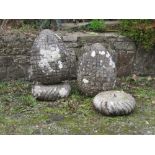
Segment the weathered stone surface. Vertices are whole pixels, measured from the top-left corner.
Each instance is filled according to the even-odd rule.
[[[112,39],[116,40],[118,37],[122,37],[118,34],[114,33],[90,33],[82,35],[81,35],[77,37],[77,42],[78,40],[79,45],[83,46],[84,44],[91,43],[98,43],[96,42],[101,43],[108,41],[106,40]]]
[[[29,58],[29,56],[19,55],[17,56],[0,56],[0,65],[1,67],[0,74],[1,72],[0,76],[0,80],[10,80],[23,79],[27,80],[28,78],[28,70],[30,62],[29,61],[30,56]]]
[[[152,50],[148,51],[145,50],[141,48],[142,49],[137,50],[135,61],[132,63],[134,64],[133,67],[133,74],[145,76],[150,75],[155,76],[155,46]]]
[[[28,71],[27,73],[29,65],[25,64],[27,65],[18,65],[14,64],[14,65],[8,67],[7,70],[7,80],[10,80],[14,79],[15,80],[19,79],[28,80]]]
[[[89,35],[91,36],[86,36],[78,37],[78,42],[80,47],[80,44],[82,46],[88,43],[93,43],[91,44],[96,43],[98,42],[99,43],[105,42],[105,38],[102,36],[97,36],[99,35],[93,36]]]
[[[0,67],[0,80],[2,80],[6,79],[7,75],[7,67]]]
[[[131,75],[133,68],[133,63],[135,58],[135,54],[134,51],[129,52],[131,51],[123,52],[124,51],[120,52],[117,54],[117,65],[116,63],[117,69],[117,75],[118,77],[127,76]]]
[[[99,43],[97,43],[85,48],[86,51],[85,52],[80,58],[78,66],[77,76],[78,86],[81,91],[85,94],[91,96],[95,95],[101,91],[104,90],[108,90],[113,89],[114,85],[115,87],[116,77],[116,68],[115,63],[112,58],[111,51],[109,51],[103,46]]]
[[[29,51],[33,44],[34,39],[36,35],[25,34],[17,31],[18,32],[13,31],[15,32],[8,32],[0,33],[0,55],[2,56],[7,55],[5,56],[12,55],[27,55]]]
[[[129,39],[123,36],[120,36],[114,40],[113,41],[109,40],[110,47],[115,50],[116,56],[117,54],[117,59],[114,59],[114,60],[116,63],[117,71],[117,75],[118,77],[127,76],[131,75],[133,70],[133,63],[135,59],[136,49],[135,43]]]
[[[72,43],[71,41],[70,43],[66,43],[66,47],[69,48],[79,48],[79,47],[78,43],[74,42]]]
[[[44,84],[55,84],[68,79],[71,77],[71,74],[75,74],[75,67],[76,59],[74,51],[69,50],[62,41],[60,36],[50,30],[43,30],[36,39],[32,48],[31,55],[31,67],[29,71],[31,76],[34,81],[36,81],[40,82]]]
[[[107,92],[102,92],[95,96],[93,100],[93,104],[96,109],[97,110],[102,113],[106,115],[123,115],[130,114],[134,109],[136,104],[135,100],[131,95],[126,93],[122,91],[105,91]]]
[[[9,66],[13,64],[13,58],[10,56],[0,56],[0,65],[1,67],[4,66],[8,67]]]
[[[30,63],[29,60],[29,52],[33,44],[34,39],[36,35],[34,34],[30,34],[22,33],[18,31],[1,31],[0,34],[0,64],[1,68],[0,73],[0,80],[6,80],[23,79],[27,79],[28,75],[27,71]]]
[[[77,42],[77,36],[75,35],[69,35],[67,36],[63,36],[63,41],[66,42]]]
[[[122,50],[135,50],[136,48],[135,43],[133,42],[127,42],[125,41],[121,42],[123,41],[119,42],[117,40],[114,44],[115,49]]]
[[[70,95],[71,88],[69,84],[59,84],[55,85],[34,85],[32,88],[32,94],[35,98],[39,100],[50,101],[54,101],[61,98],[68,97],[69,93]]]

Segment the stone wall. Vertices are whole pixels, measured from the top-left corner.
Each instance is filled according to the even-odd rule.
[[[62,38],[68,48],[74,49],[76,53],[77,61],[79,57],[83,52],[82,48],[85,44],[90,45],[93,43],[101,43],[106,44],[116,51],[114,58],[116,62],[118,72],[118,76],[127,76],[132,74],[143,75],[151,75],[155,76],[155,47],[152,51],[147,52],[141,49],[137,50],[134,42],[126,37],[118,35],[117,33],[87,33],[77,32],[73,33],[63,32],[59,32],[59,34]],[[37,34],[28,34],[16,32],[8,32],[6,33],[1,33],[0,36],[0,80],[23,79],[28,81],[28,70],[30,63],[29,61],[30,57],[30,51],[34,40]]]
[[[155,76],[155,47],[151,50],[150,51],[146,51],[143,49],[137,49],[135,43],[130,39],[124,36],[122,36],[116,33],[81,33],[77,32],[79,33],[69,34],[64,34],[63,39],[63,40],[69,48],[73,48],[75,50],[77,57],[77,61],[79,57],[83,52],[82,47],[83,49],[84,44],[92,45],[90,44],[95,43],[97,43],[96,42],[105,44],[106,43],[113,49],[117,52],[114,58],[116,63],[118,74],[119,77],[124,76],[128,76],[134,74],[144,76],[150,75]]]
[[[72,37],[62,37],[64,38],[64,42],[66,42],[70,48],[74,48],[77,54],[77,60],[80,55],[81,55],[83,51],[82,48],[84,45],[85,44],[91,45],[92,43],[96,43],[96,42],[105,44],[105,43],[111,47],[112,49],[116,51],[115,59],[117,67],[118,72],[118,76],[127,76],[132,74],[133,70],[133,65],[135,57],[136,49],[135,43],[129,39],[123,36],[121,36],[115,33],[104,33],[102,34],[97,34],[89,35],[91,34],[86,34],[82,36],[77,37],[77,39],[75,42],[75,38],[74,36],[71,41],[71,38]],[[68,40],[66,39],[68,38]]]
[[[30,50],[32,46],[34,39],[36,35],[33,35],[16,32],[8,32],[6,33],[1,33],[0,36],[0,80],[5,80],[20,79],[24,79],[26,80],[28,76],[28,68],[30,64],[29,62],[30,56]]]
[[[133,66],[133,73],[137,74],[138,75],[146,76],[148,75],[155,76],[155,46],[153,49],[149,51],[145,51],[144,49],[139,49],[136,51],[135,58]]]

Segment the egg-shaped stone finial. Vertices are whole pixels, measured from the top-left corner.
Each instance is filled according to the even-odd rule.
[[[77,76],[78,86],[81,91],[86,95],[91,96],[93,96],[100,92],[104,90],[111,90],[114,88],[116,81],[116,74],[117,74],[116,70],[116,66],[111,53],[113,52],[109,49],[108,49],[101,44],[100,43],[96,43],[86,48],[83,49],[86,50],[82,56],[80,58],[78,63]]]

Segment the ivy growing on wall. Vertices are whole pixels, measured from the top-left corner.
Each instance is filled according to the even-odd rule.
[[[138,19],[135,19],[131,20],[121,20],[120,25],[120,30],[121,34],[126,36],[132,39],[137,43],[135,44],[139,47],[140,46],[147,50],[151,49],[154,46],[155,42],[155,29],[153,27],[153,20],[146,20]]]

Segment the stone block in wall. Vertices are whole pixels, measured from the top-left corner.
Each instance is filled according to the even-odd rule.
[[[9,56],[0,56],[0,65],[1,67],[5,67],[9,66],[13,64],[13,57]]]
[[[117,75],[118,77],[127,76],[131,75],[133,69],[133,65],[135,57],[135,51],[129,51],[125,52],[121,51],[123,52],[120,51],[117,56],[117,64],[116,62],[117,70]]]
[[[134,63],[133,69],[133,73],[137,75],[150,75],[155,76],[155,46],[153,49],[149,51],[145,51],[144,49],[139,49],[136,54],[136,57]]]
[[[22,45],[14,45],[14,47],[6,47],[0,48],[0,55],[6,56],[5,55],[7,56],[8,55],[29,55],[29,50],[31,49],[31,45],[27,46],[26,45],[25,43],[24,46],[23,44],[21,48],[20,46]]]
[[[11,80],[24,79],[26,80],[27,78],[27,73],[28,67],[20,65],[11,65],[13,66],[9,66],[7,69],[7,80]]]
[[[5,66],[1,67],[0,68],[0,81],[3,80],[5,80],[7,76],[7,67]]]
[[[128,51],[137,49],[136,48],[135,43],[133,42],[129,42],[123,41],[119,42],[121,41],[118,42],[117,40],[115,43],[114,41],[114,48],[117,50],[123,50]]]
[[[26,34],[22,33],[17,31],[18,32],[6,32],[0,33],[0,53],[1,57],[3,55],[27,55],[29,50],[31,49],[35,36],[35,33],[34,35]]]
[[[71,34],[73,35],[68,35],[62,36],[62,39],[64,43],[65,43],[68,48],[75,48],[79,47],[78,43],[77,42],[77,35]]]
[[[90,35],[91,36],[86,36],[78,37],[77,41],[79,46],[84,46],[84,44],[88,44],[99,43],[106,42],[106,40],[104,36],[98,35],[94,36]]]
[[[117,42],[133,42],[133,40],[125,36],[119,35],[116,37],[115,37]]]
[[[14,64],[23,65],[29,65],[30,63],[30,56],[22,55],[16,55],[18,56],[13,56],[13,62]]]
[[[99,42],[97,43],[109,42],[109,40],[113,41],[117,40],[117,38],[123,37],[121,36],[117,33],[89,33],[89,34],[78,36],[77,42],[82,46],[84,45],[82,44],[91,43],[95,43]]]
[[[69,42],[64,44],[67,46],[65,47],[70,48],[79,48],[79,47],[78,43],[75,43]]]
[[[72,35],[74,34],[70,35],[67,35],[62,37],[63,42],[77,42],[77,35]]]
[[[28,69],[30,65],[30,60],[29,56],[19,55],[17,56],[0,56],[0,80],[9,80],[22,79],[20,78],[24,79],[27,79],[28,77]]]

